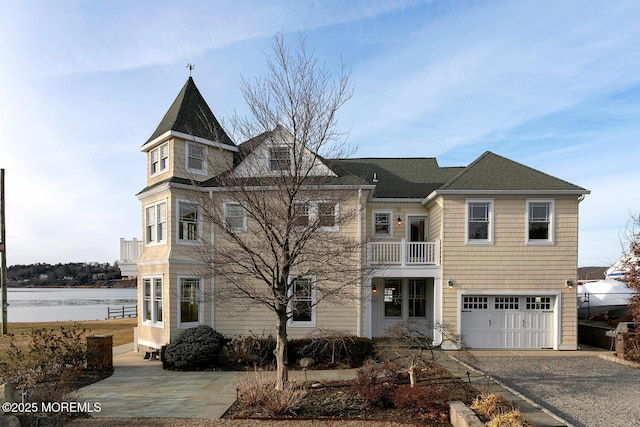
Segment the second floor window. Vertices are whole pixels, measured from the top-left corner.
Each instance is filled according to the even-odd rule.
[[[291,165],[290,152],[288,147],[271,147],[269,151],[269,166],[271,171],[277,171],[290,170]]]
[[[178,202],[178,240],[189,241],[194,241],[198,239],[198,205],[194,203],[182,202]]]
[[[384,237],[391,236],[391,212],[373,212],[374,231],[374,235],[380,237]]]
[[[206,173],[206,148],[196,144],[192,143],[187,143],[187,169],[191,172]]]
[[[150,151],[149,156],[150,161],[149,170],[151,176],[161,173],[167,170],[169,166],[169,148],[168,143],[166,143]]]
[[[167,202],[161,202],[145,207],[145,225],[146,233],[145,240],[147,244],[151,244],[166,243],[167,224]]]
[[[247,222],[246,213],[244,208],[241,203],[237,202],[224,202],[224,222],[228,230],[234,233],[237,232],[246,232]]]
[[[553,231],[552,229],[554,205],[552,201],[534,200],[529,200],[527,203],[527,216],[528,220],[527,239],[528,243],[553,243]]]
[[[493,239],[493,226],[492,222],[493,218],[493,201],[467,201],[467,243],[491,243]]]
[[[311,201],[309,202],[295,202],[293,206],[293,225],[299,227],[316,226],[318,230],[325,231],[338,231],[339,226],[338,221],[338,212],[339,208],[337,203],[332,201]]]

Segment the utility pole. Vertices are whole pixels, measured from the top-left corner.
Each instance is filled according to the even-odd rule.
[[[5,170],[0,168],[0,255],[1,259],[0,272],[0,285],[2,289],[2,335],[7,335],[7,275],[6,252],[5,212]]]

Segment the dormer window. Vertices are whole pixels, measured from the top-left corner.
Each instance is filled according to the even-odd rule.
[[[291,163],[290,152],[288,147],[271,147],[269,152],[270,156],[269,161],[271,171],[275,171],[290,170]]]
[[[192,143],[187,143],[187,170],[190,172],[206,174],[206,148],[202,146]]]
[[[150,151],[150,169],[150,175],[153,176],[166,171],[169,165],[169,148],[168,143],[166,143]]]

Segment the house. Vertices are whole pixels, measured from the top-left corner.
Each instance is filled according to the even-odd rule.
[[[471,348],[500,348],[573,350],[577,348],[576,288],[577,276],[579,203],[590,191],[488,151],[466,167],[441,167],[435,158],[361,158],[333,159],[315,158],[314,174],[330,179],[332,189],[343,188],[349,195],[344,205],[357,206],[358,218],[346,227],[336,221],[346,207],[321,201],[308,204],[303,211],[305,221],[312,216],[325,215],[327,232],[350,234],[364,244],[352,261],[362,264],[365,274],[353,285],[359,298],[355,303],[321,301],[302,316],[290,319],[289,337],[302,337],[317,329],[333,329],[358,336],[377,337],[400,322],[411,321],[445,348],[453,346],[447,337],[460,333]],[[138,344],[153,348],[165,345],[183,329],[206,323],[225,335],[273,333],[275,326],[272,314],[257,306],[241,311],[231,304],[216,301],[213,291],[223,283],[215,276],[219,230],[206,222],[195,193],[203,195],[228,216],[227,224],[239,233],[246,232],[248,221],[240,204],[224,201],[232,189],[222,188],[214,170],[251,178],[255,173],[256,162],[264,161],[272,171],[290,166],[286,142],[290,134],[280,127],[238,145],[225,133],[190,76],[153,134],[140,148],[147,158],[147,183],[138,196],[142,205],[143,251],[137,261],[138,297],[142,310],[138,322]],[[193,254],[204,241],[212,246],[213,276]],[[298,285],[312,287],[304,280]]]

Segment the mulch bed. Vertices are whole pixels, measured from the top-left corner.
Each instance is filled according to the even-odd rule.
[[[417,383],[415,389],[422,387],[434,387],[441,396],[446,396],[446,400],[440,401],[427,413],[405,408],[389,408],[371,407],[353,390],[351,381],[306,382],[302,386],[308,391],[303,403],[293,414],[277,417],[283,420],[366,420],[391,421],[409,425],[449,426],[448,405],[442,404],[452,400],[459,400],[469,405],[479,393],[476,388],[454,376],[450,372],[434,363],[429,363],[418,374]],[[252,419],[261,420],[274,418],[265,415],[259,408],[243,407],[237,401],[225,414],[224,419]],[[403,376],[397,385],[408,384],[407,376]]]

